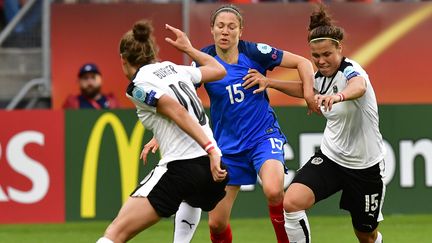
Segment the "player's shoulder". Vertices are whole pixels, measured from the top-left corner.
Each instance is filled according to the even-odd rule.
[[[343,74],[348,80],[356,76],[362,76],[367,75],[365,71],[357,62],[346,57],[343,57],[340,67],[339,66],[339,71],[343,73]]]
[[[238,46],[239,51],[240,53],[244,53],[247,55],[266,55],[272,52],[273,48],[273,47],[265,43],[260,43],[249,41],[244,40],[240,40]]]
[[[216,48],[214,44],[210,45],[209,45],[201,49],[202,52],[209,54],[209,55],[214,57],[215,56],[217,55],[216,50]]]

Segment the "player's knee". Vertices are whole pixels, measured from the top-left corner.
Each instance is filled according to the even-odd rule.
[[[375,243],[375,242],[376,234],[375,236],[374,232],[358,232],[357,230],[356,235],[360,243]]]
[[[282,188],[274,187],[268,187],[264,188],[264,193],[266,197],[269,204],[271,205],[275,205],[281,203],[283,200],[283,190]]]
[[[105,232],[104,236],[110,239],[114,242],[125,242],[128,237],[125,231],[123,230],[122,230],[119,224],[118,225],[115,219],[107,228],[105,231]]]
[[[228,225],[228,222],[220,221],[222,220],[217,220],[209,218],[208,224],[210,229],[210,232],[216,233],[220,233],[224,231]]]
[[[284,200],[283,201],[283,206],[285,211],[291,213],[291,212],[295,212],[299,211],[304,210],[307,208],[303,205],[294,197],[285,196]]]

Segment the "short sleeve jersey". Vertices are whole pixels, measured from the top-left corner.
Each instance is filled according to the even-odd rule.
[[[314,88],[322,94],[331,95],[336,94],[344,90],[347,85],[349,80],[355,77],[360,76],[364,78],[366,82],[367,89],[364,95],[356,99],[334,104],[331,111],[325,112],[322,110],[323,115],[327,118],[327,121],[321,146],[321,149],[324,154],[337,163],[345,167],[355,169],[361,169],[368,168],[378,163],[384,159],[385,151],[382,136],[379,130],[379,119],[377,103],[374,91],[368,76],[364,69],[357,63],[347,58],[343,58],[339,69],[333,77],[325,77],[319,71],[315,75],[315,79]]]
[[[218,57],[214,45],[203,48],[202,51],[212,56],[225,67],[227,74],[223,79],[217,81],[205,83],[204,87],[209,95],[211,105],[210,106],[211,119],[215,138],[223,153],[232,154],[239,153],[252,148],[260,141],[276,134],[286,140],[280,129],[276,116],[270,105],[267,93],[263,92],[254,95],[253,92],[257,87],[246,89],[242,88],[243,78],[247,73],[249,69],[257,69],[261,74],[266,75],[267,70],[271,70],[276,66],[280,65],[283,56],[283,52],[266,44],[240,41],[238,45],[239,55],[237,64],[228,64]]]
[[[146,65],[140,68],[133,78],[127,89],[127,96],[136,106],[138,118],[146,128],[152,130],[155,137],[159,143],[162,156],[159,165],[165,164],[174,160],[189,159],[207,155],[203,148],[193,139],[187,134],[173,121],[156,112],[157,102],[163,95],[167,95],[176,100],[186,108],[192,118],[199,122],[209,139],[216,145],[212,132],[209,125],[209,121],[205,113],[202,105],[195,91],[194,83],[199,83],[201,80],[201,73],[199,69],[194,67],[178,65],[171,62],[166,61],[164,62]]]

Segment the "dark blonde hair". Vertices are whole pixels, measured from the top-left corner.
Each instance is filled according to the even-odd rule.
[[[132,30],[125,33],[120,41],[119,49],[122,56],[124,58],[132,65],[137,67],[145,65],[154,62],[156,59],[158,49],[154,40],[153,34],[153,28],[151,22],[147,20],[140,20],[135,23]]]
[[[310,22],[308,30],[309,31],[308,38],[308,43],[315,39],[320,38],[328,38],[338,41],[334,43],[339,44],[337,42],[341,42],[344,37],[344,30],[340,27],[334,25],[331,16],[327,12],[324,5],[320,4],[318,9],[313,12],[310,17]]]
[[[215,22],[216,17],[221,13],[224,12],[229,12],[235,14],[240,24],[240,29],[244,27],[243,26],[244,23],[242,14],[240,13],[240,9],[234,5],[230,4],[226,4],[228,5],[223,5],[221,6],[212,13],[210,20],[211,27],[213,27]]]

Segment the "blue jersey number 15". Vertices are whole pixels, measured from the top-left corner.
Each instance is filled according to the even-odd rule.
[[[234,85],[229,85],[225,87],[228,92],[231,104],[237,103],[241,103],[244,99],[245,97],[244,92],[240,89],[239,89],[241,86],[241,84],[232,84]]]

